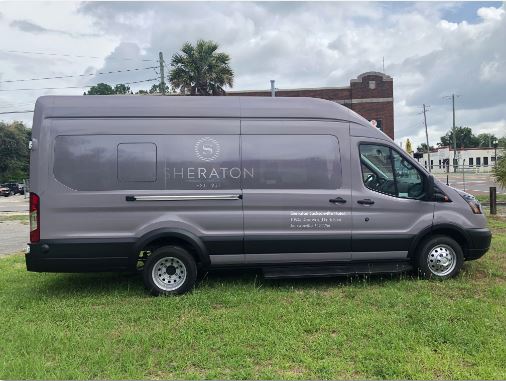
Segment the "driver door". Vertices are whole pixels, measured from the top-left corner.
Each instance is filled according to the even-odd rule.
[[[384,140],[359,137],[352,137],[351,157],[352,189],[352,260],[398,260],[407,259],[409,248],[416,235],[425,228],[430,228],[432,224],[434,208],[434,202],[423,201],[426,174],[414,165],[409,157],[393,144]]]

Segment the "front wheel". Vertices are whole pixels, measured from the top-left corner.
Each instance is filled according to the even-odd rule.
[[[184,249],[178,246],[164,246],[157,249],[148,257],[143,270],[143,277],[146,288],[154,295],[171,295],[182,294],[190,290],[194,286],[197,276],[197,267],[194,258]]]
[[[464,260],[463,252],[461,246],[452,238],[445,236],[435,236],[425,241],[421,246],[418,252],[417,261],[417,266],[421,276],[428,279],[439,279],[443,280],[453,277],[458,274],[463,264]]]

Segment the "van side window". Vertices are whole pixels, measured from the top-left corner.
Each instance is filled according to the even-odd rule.
[[[157,175],[157,151],[155,143],[120,143],[117,147],[118,173],[117,175],[120,182],[152,182],[156,181]]]
[[[239,156],[239,135],[81,135],[65,136],[55,137],[53,172],[56,180],[75,191],[145,190],[199,190],[240,189],[242,177],[252,175],[249,171],[241,172]]]
[[[424,177],[412,164],[396,151],[384,145],[366,144],[360,144],[360,156],[363,182],[366,187],[374,191],[401,198],[407,198],[420,199],[424,194]]]
[[[242,160],[243,170],[253,174],[253,176],[245,176],[243,183],[244,189],[338,189],[341,184],[341,172],[338,141],[334,136],[328,135],[242,135]]]

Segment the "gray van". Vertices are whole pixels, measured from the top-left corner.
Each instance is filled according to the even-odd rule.
[[[142,271],[146,287],[154,294],[180,294],[193,288],[198,273],[214,267],[250,267],[262,269],[266,278],[329,276],[354,273],[401,272],[416,269],[422,277],[444,279],[456,275],[464,261],[480,258],[489,248],[491,237],[481,206],[474,197],[439,182],[384,134],[359,115],[333,102],[309,98],[226,97],[48,96],[37,99],[34,116],[30,170],[30,242],[26,260],[27,270],[43,272]]]

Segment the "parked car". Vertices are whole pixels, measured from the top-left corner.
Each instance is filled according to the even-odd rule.
[[[11,194],[12,193],[9,187],[3,186],[5,185],[0,185],[0,196],[7,197],[9,197]]]
[[[11,196],[12,195],[14,195],[19,194],[24,195],[25,191],[24,189],[24,185],[19,183],[14,182],[10,182],[8,183],[2,184],[3,187],[5,187],[9,188]]]
[[[39,98],[35,107],[30,168],[30,243],[26,261],[28,271],[70,272],[142,270],[145,286],[154,294],[180,294],[193,288],[199,272],[218,267],[254,267],[262,269],[266,278],[333,276],[343,274],[401,272],[415,269],[422,277],[444,279],[457,275],[464,261],[478,259],[487,252],[492,237],[477,199],[437,180],[383,133],[353,111],[333,102],[308,98],[233,97],[124,97],[90,96],[84,97],[48,96]]]

